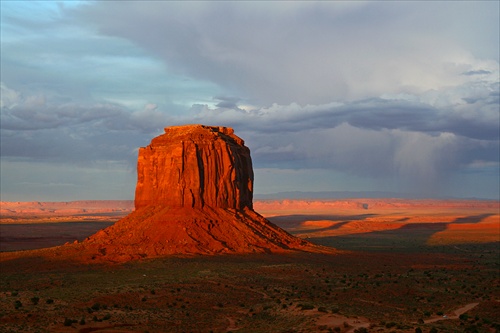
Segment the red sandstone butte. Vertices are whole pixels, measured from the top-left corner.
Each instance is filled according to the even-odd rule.
[[[135,211],[113,225],[86,239],[82,245],[94,253],[94,258],[122,261],[142,257],[154,257],[173,254],[266,253],[294,251],[329,252],[325,249],[293,236],[276,226],[254,211],[252,206],[253,186],[253,168],[249,150],[231,128],[199,125],[185,125],[165,128],[165,133],[153,139],[147,147],[140,148],[138,159],[138,177],[135,198]]]
[[[138,159],[138,176],[135,199],[135,209],[153,205],[159,205],[175,207],[197,208],[201,209],[205,206],[240,210],[246,208],[252,208],[253,172],[249,148],[244,145],[244,141],[235,135],[233,129],[225,127],[213,127],[198,125],[188,125],[165,128],[165,133],[153,139],[149,146],[140,148]]]

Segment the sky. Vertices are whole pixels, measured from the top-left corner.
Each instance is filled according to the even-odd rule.
[[[50,201],[134,199],[137,152],[168,126],[196,123],[232,127],[250,149],[254,167],[256,195],[292,191],[382,191],[432,198],[448,197],[500,199],[500,146],[499,1],[367,1],[275,2],[233,1],[182,2],[168,1],[3,1],[1,5],[1,127],[0,192],[2,201]]]

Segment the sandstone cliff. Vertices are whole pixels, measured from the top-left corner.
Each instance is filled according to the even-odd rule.
[[[138,173],[135,201],[136,209],[147,206],[158,205],[173,207],[201,208],[205,206],[237,209],[252,208],[253,172],[249,149],[244,144],[243,140],[236,136],[231,128],[196,125],[165,128],[165,134],[155,137],[149,146],[140,148],[137,167]]]

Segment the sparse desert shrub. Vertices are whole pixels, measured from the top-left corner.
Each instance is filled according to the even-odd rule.
[[[368,333],[368,329],[364,327],[361,327],[356,329],[355,328],[354,333]]]
[[[92,305],[91,309],[95,311],[99,311],[101,307],[100,303],[96,303]]]
[[[470,325],[472,326],[468,326],[464,331],[466,333],[479,333],[478,327],[475,325]]]
[[[31,302],[35,305],[37,305],[39,301],[39,297],[33,297],[32,299],[31,297]]]
[[[111,314],[107,313],[102,319],[103,320],[109,320],[111,318]]]
[[[64,326],[70,326],[75,322],[77,321],[67,318],[66,317],[63,323]]]
[[[395,322],[388,322],[390,323],[386,323],[385,326],[387,328],[391,328],[397,325]]]
[[[54,300],[52,299],[47,299],[46,302],[46,304],[53,304],[54,302]]]
[[[21,301],[20,300],[16,300],[14,303],[15,310],[16,309],[18,309],[23,306]]]
[[[315,308],[313,305],[309,304],[299,304],[298,306],[303,310],[311,310]]]
[[[85,325],[86,323],[85,319],[83,316],[79,322],[80,325]]]
[[[433,327],[432,327],[429,332],[430,333],[438,333],[438,332],[437,328]]]
[[[419,327],[418,326],[415,330],[415,333],[423,333],[422,329]]]

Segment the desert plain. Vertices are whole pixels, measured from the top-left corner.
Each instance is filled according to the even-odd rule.
[[[131,261],[123,263],[74,262],[52,256],[48,247],[77,242],[110,225],[133,210],[133,203],[124,201],[57,203],[1,203],[0,236],[0,332],[352,332],[498,332],[500,328],[500,222],[498,201],[479,200],[341,199],[321,200],[263,200],[254,202],[254,209],[272,222],[293,235],[336,250],[329,254],[296,251],[282,254],[213,255],[181,255]]]

